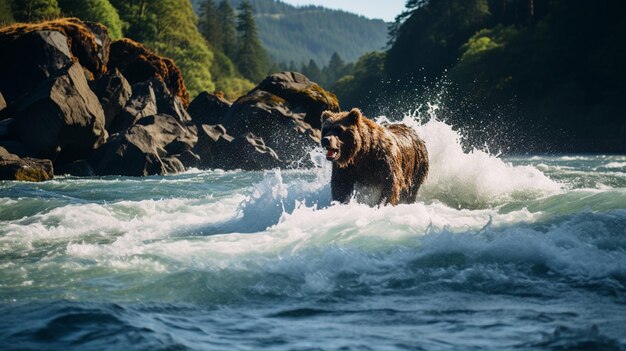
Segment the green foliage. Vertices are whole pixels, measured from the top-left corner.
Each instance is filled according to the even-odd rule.
[[[253,15],[253,7],[248,1],[243,1],[238,8],[237,22],[238,42],[238,50],[234,59],[239,69],[243,76],[253,81],[260,81],[267,75],[269,66],[266,54],[259,40],[256,26]]]
[[[205,0],[200,7],[198,27],[200,32],[213,49],[223,51],[224,42],[223,31],[221,27],[216,6],[213,0]]]
[[[118,39],[122,38],[123,34],[122,32],[123,24],[116,9],[111,4],[108,0],[58,0],[61,9],[64,15],[73,17],[77,17],[84,20],[98,22],[103,24],[108,27],[110,36],[114,39]]]
[[[237,53],[237,34],[235,20],[235,13],[228,0],[222,0],[217,9],[219,29],[221,31],[222,39],[222,50],[227,57],[234,58]]]
[[[19,22],[31,22],[55,18],[60,16],[60,10],[56,0],[14,0],[12,4],[12,13],[15,20]]]
[[[0,26],[10,24],[14,22],[14,20],[11,9],[12,0],[0,0]]]
[[[371,93],[378,90],[384,78],[384,66],[387,55],[383,52],[371,52],[362,56],[354,66],[352,74],[345,76],[338,80],[332,88],[333,92],[337,95],[344,106],[359,106],[360,102],[370,97]]]
[[[302,64],[306,64],[313,58],[320,67],[328,62],[335,51],[347,62],[354,62],[366,52],[384,49],[387,41],[387,28],[388,24],[381,20],[373,20],[350,13],[313,6],[296,7],[280,1],[270,0],[249,0],[255,11],[255,20],[258,27],[260,40],[271,60],[288,67],[290,62],[294,60],[294,66],[299,69]],[[231,0],[234,6],[238,5],[244,0]],[[203,0],[194,0],[197,9]]]
[[[489,9],[487,0],[413,0],[408,2],[408,10],[400,16],[392,30],[392,45],[388,53],[386,65],[386,73],[393,78],[408,79],[425,77],[429,79],[437,79],[456,62],[459,47],[478,29],[485,25],[489,16]]]

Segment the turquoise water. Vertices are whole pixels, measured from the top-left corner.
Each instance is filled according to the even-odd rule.
[[[432,170],[416,204],[375,208],[354,203],[343,205],[331,204],[329,185],[330,170],[320,150],[311,150],[316,169],[257,172],[191,171],[174,176],[137,178],[112,177],[86,178],[60,177],[45,183],[0,182],[0,350],[10,350],[396,350],[626,350],[626,155],[496,157],[483,151],[463,152],[458,135],[446,124],[435,120],[415,126],[430,150]]]

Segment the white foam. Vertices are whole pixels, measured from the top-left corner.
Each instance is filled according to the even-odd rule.
[[[429,153],[430,167],[429,176],[420,191],[419,199],[423,201],[440,201],[452,207],[465,208],[485,208],[501,204],[511,200],[535,198],[553,194],[561,190],[561,185],[552,180],[535,167],[529,166],[515,166],[482,150],[474,149],[469,152],[464,152],[461,142],[461,135],[449,125],[436,119],[435,113],[436,109],[430,108],[429,113],[429,120],[425,123],[421,123],[422,117],[419,112],[406,114],[402,122],[413,127],[425,142]]]

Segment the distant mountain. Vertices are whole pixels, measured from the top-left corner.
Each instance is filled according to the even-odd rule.
[[[278,63],[288,64],[292,61],[298,65],[306,63],[312,58],[320,66],[325,66],[335,51],[347,62],[353,62],[366,52],[383,49],[387,42],[387,31],[388,23],[381,20],[374,20],[340,10],[332,10],[316,6],[295,7],[277,0],[249,0],[255,9],[255,17],[259,30],[260,39],[273,60]],[[231,0],[231,5],[236,8],[243,0]],[[203,0],[192,0],[197,10]],[[218,4],[221,0],[213,0]]]

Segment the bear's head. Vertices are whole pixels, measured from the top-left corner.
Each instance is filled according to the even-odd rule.
[[[322,113],[321,146],[327,150],[326,156],[327,160],[334,162],[342,169],[352,163],[361,146],[361,137],[359,130],[361,127],[363,116],[360,110],[355,108],[348,112],[342,112],[334,113],[330,111],[326,111]]]

